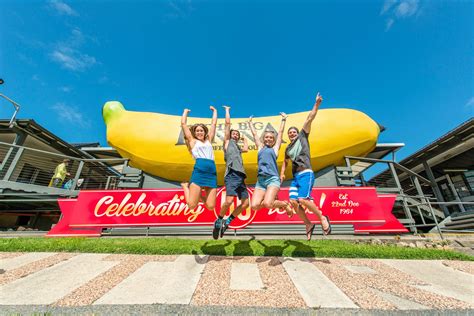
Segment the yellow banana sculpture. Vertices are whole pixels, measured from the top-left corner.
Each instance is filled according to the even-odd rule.
[[[194,165],[194,161],[185,144],[180,124],[180,116],[155,113],[127,111],[120,102],[112,101],[105,103],[103,109],[103,116],[107,130],[107,142],[117,150],[122,157],[130,159],[130,165],[153,175],[173,181],[186,181],[190,178]],[[311,162],[315,172],[328,166],[344,164],[344,156],[365,156],[374,149],[380,130],[378,124],[365,114],[356,110],[346,109],[323,109],[318,111],[309,138],[311,153]],[[252,136],[248,127],[247,118],[232,118],[232,127],[240,131],[243,136],[249,139],[249,152],[243,154],[243,159],[248,178],[246,182],[250,184],[256,183],[257,169],[257,152]],[[223,178],[225,170],[224,154],[222,149],[224,133],[224,119],[218,119],[216,134],[214,143],[215,155],[219,184],[223,184]],[[286,132],[288,127],[295,126],[301,129],[309,112],[289,113],[278,158],[278,163],[280,168],[283,161],[286,147],[289,142]],[[259,136],[266,130],[278,130],[281,116],[275,116],[254,118],[253,123]],[[211,118],[194,118],[188,117],[188,124],[202,123],[210,125]],[[291,179],[291,168],[287,168],[286,178]]]

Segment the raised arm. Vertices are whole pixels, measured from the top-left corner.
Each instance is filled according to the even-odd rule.
[[[248,152],[248,142],[245,136],[242,136],[243,141],[243,145],[242,152],[244,153]]]
[[[189,150],[191,150],[194,145],[195,140],[187,124],[187,118],[190,111],[188,108],[184,109],[181,119],[181,128],[182,128],[185,140],[185,142]]]
[[[318,91],[318,93],[316,97],[315,104],[314,104],[312,109],[308,115],[305,122],[303,126],[303,130],[307,133],[309,134],[311,130],[311,125],[316,116],[317,113],[320,105],[323,100]]]
[[[226,150],[230,139],[231,122],[230,117],[230,107],[225,105],[224,104],[225,114],[225,125],[224,142],[224,146]]]
[[[258,137],[254,126],[253,125],[253,116],[251,116],[248,121],[250,130],[254,139],[254,141],[259,150],[261,148],[263,147],[262,143]]]
[[[281,169],[280,174],[280,178],[281,184],[285,179],[286,178],[285,173],[286,169],[289,162],[289,159],[284,159]]]
[[[210,129],[209,130],[209,141],[212,143],[214,140],[216,130],[217,118],[217,110],[212,106],[210,106],[210,110],[214,111],[213,112]]]
[[[281,117],[282,117],[280,126],[276,141],[274,146],[273,147],[277,156],[281,145],[283,135],[286,121],[287,117],[287,114],[283,112],[280,112]]]

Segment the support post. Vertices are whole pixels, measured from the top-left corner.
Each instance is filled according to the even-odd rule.
[[[423,161],[423,165],[428,178],[432,183],[432,188],[435,196],[439,203],[440,202],[445,202],[437,183],[433,173],[430,167],[427,162],[428,161]],[[440,205],[441,209],[447,218],[450,214],[450,213],[448,209],[445,205],[442,204]]]
[[[411,231],[416,234],[417,233],[417,229],[414,225],[414,220],[411,214],[411,212],[406,201],[406,199],[397,174],[393,164],[393,162],[389,162],[389,167],[394,178],[394,180],[402,198],[403,207],[406,215],[407,217],[410,221],[409,226]]]
[[[80,176],[84,165],[84,161],[81,160],[79,164],[78,168],[76,172],[75,177],[73,181],[73,185],[71,187],[71,191],[75,190]]]

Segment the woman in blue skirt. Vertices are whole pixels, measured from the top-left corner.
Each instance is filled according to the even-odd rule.
[[[216,201],[217,181],[216,167],[214,159],[214,154],[212,144],[215,135],[217,119],[217,111],[212,105],[210,108],[213,112],[211,124],[210,128],[201,123],[195,124],[189,128],[187,124],[187,119],[190,109],[185,109],[182,116],[181,124],[185,139],[186,144],[195,161],[194,169],[191,178],[190,183],[181,183],[187,204],[190,209],[195,209],[202,198],[206,208],[212,211],[214,210]],[[202,197],[202,191],[206,193]]]

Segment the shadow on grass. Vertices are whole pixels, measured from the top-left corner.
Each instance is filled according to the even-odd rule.
[[[200,254],[216,256],[259,256],[261,261],[266,261],[265,257],[314,257],[317,255],[316,248],[306,243],[294,240],[288,240],[274,241],[270,240],[266,241],[256,240],[253,236],[248,240],[232,240],[206,241],[199,246],[199,250],[195,249],[191,252],[194,254]]]

